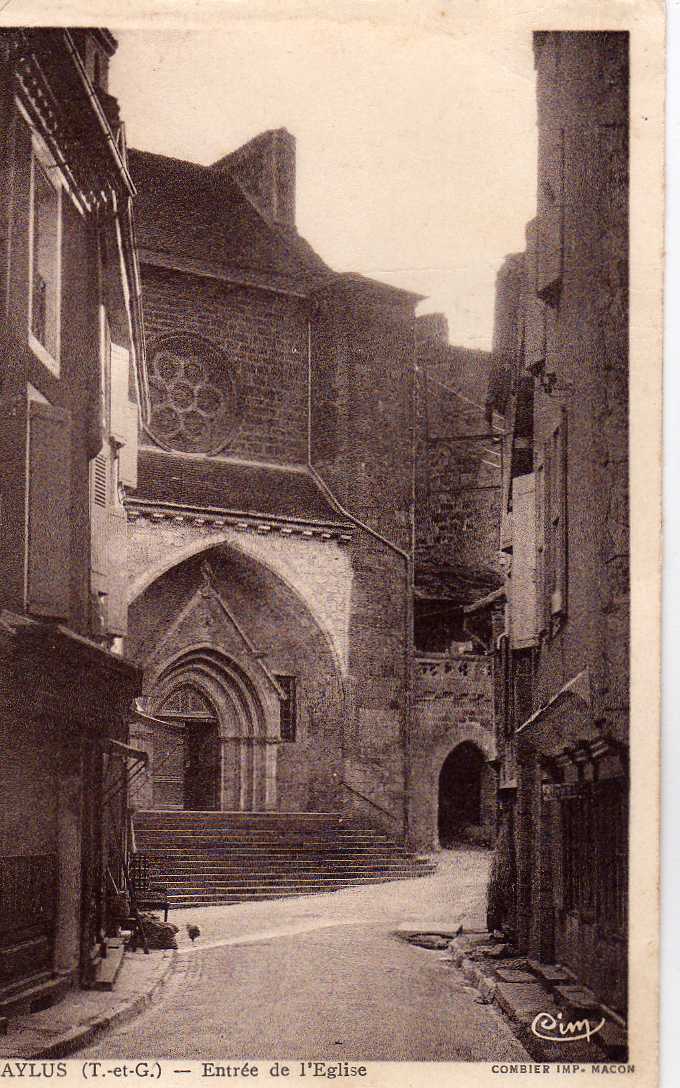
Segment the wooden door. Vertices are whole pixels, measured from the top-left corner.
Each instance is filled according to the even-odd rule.
[[[219,743],[216,723],[211,722],[186,721],[187,737],[185,775],[185,808],[197,810],[210,810],[218,808]]]
[[[186,736],[184,724],[168,721],[154,727],[153,770],[153,804],[155,809],[181,809],[185,807],[185,784]]]

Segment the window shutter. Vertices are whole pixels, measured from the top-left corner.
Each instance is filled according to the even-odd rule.
[[[511,590],[511,642],[513,648],[525,648],[537,644],[537,631],[535,501],[535,477],[533,473],[513,479],[513,548],[510,584]]]
[[[500,540],[499,544],[501,552],[509,552],[512,548],[512,514],[509,508],[510,504],[511,478],[512,454],[512,432],[502,437],[502,463],[503,473],[501,495],[502,507],[501,511]]]
[[[552,443],[549,437],[543,448],[544,479],[543,480],[543,506],[542,513],[544,546],[543,587],[542,609],[543,613],[543,629],[549,633],[551,626],[551,617],[550,602],[554,584],[554,545],[550,515],[554,485],[553,472]]]
[[[547,619],[545,606],[546,590],[546,545],[545,522],[545,467],[544,444],[540,442],[536,444],[535,473],[536,565],[537,622],[539,634],[545,632]]]
[[[565,614],[567,601],[567,464],[566,460],[567,452],[566,431],[567,421],[566,412],[563,408],[560,423],[552,433],[552,457],[554,482],[551,494],[551,507],[550,511],[553,557],[553,579],[550,600],[550,611],[552,616]]]
[[[108,523],[109,569],[107,592],[104,602],[106,631],[109,635],[122,636],[127,635],[127,521],[125,510],[120,507],[114,507],[109,510]]]
[[[129,353],[127,349],[111,342],[110,349],[110,364],[111,370],[110,377],[111,399],[111,434],[115,441],[122,446],[127,440],[128,416],[129,358]]]
[[[109,557],[107,541],[108,535],[107,529],[110,481],[110,464],[108,451],[104,449],[90,463],[90,509],[91,531],[91,568],[93,592],[103,593],[107,591],[107,579],[109,568]]]
[[[29,470],[28,493],[27,590],[27,610],[33,614],[65,620],[69,614],[71,558],[70,538],[71,534],[71,441],[70,412],[39,401],[31,401],[29,405]]]
[[[119,479],[123,485],[133,490],[137,487],[138,436],[138,409],[136,404],[132,402],[127,402],[127,438],[125,443],[119,450]]]

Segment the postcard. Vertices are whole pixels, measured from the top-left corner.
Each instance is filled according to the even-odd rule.
[[[618,1081],[647,1088],[657,1084],[658,1012],[661,373],[662,367],[664,8],[651,0],[588,4],[223,0],[210,4],[6,4],[0,13],[1,517],[0,602],[0,1077],[183,1085],[328,1080],[385,1087]]]

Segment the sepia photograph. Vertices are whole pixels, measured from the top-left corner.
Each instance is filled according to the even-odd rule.
[[[518,1074],[610,1073],[653,1086],[656,1021],[659,434],[662,115],[643,128],[663,81],[663,11],[629,2],[589,20],[524,10],[424,3],[215,4],[136,15],[94,4],[54,14],[20,2],[0,12],[0,1076],[154,1078],[171,1085],[217,1079],[335,1078],[374,1085],[439,1083],[436,1063],[480,1063],[491,1084]]]

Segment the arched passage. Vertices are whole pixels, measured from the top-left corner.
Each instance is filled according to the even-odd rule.
[[[477,834],[481,829],[483,821],[482,798],[483,778],[485,759],[480,749],[473,743],[465,741],[454,748],[444,760],[439,776],[438,811],[438,826],[440,846],[446,847],[460,841],[477,838]]]

